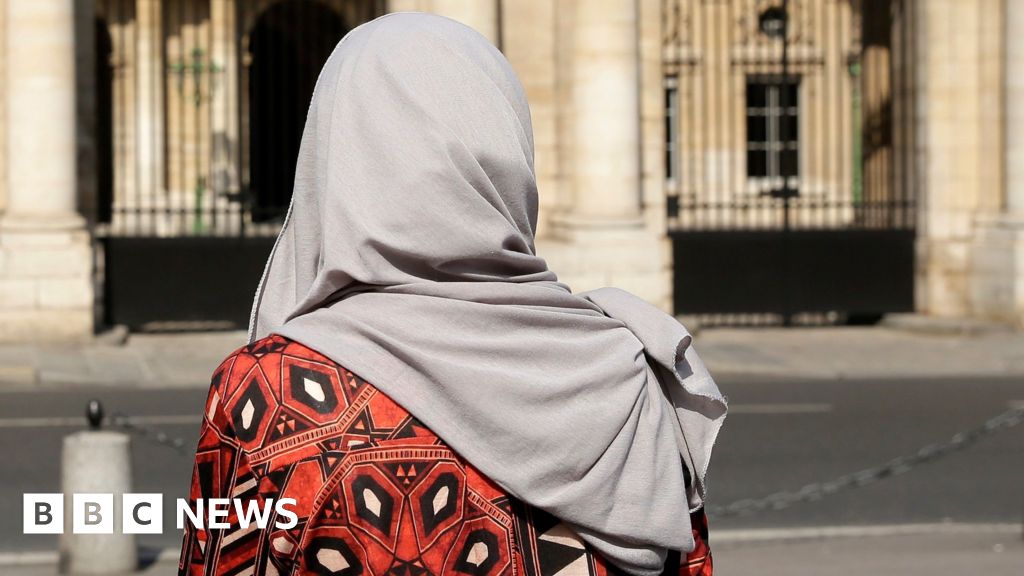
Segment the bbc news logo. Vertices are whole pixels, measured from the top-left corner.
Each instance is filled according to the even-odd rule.
[[[261,503],[254,500],[219,498],[197,500],[194,509],[186,499],[178,498],[175,505],[177,530],[183,529],[186,521],[198,529],[227,529],[232,526],[227,520],[233,511],[239,527],[244,529],[253,524],[264,530],[275,512],[278,518],[273,527],[279,529],[290,529],[298,524],[298,516],[291,508],[296,505],[296,499],[265,500]],[[113,493],[75,493],[71,499],[71,532],[77,534],[113,534],[115,513]],[[25,493],[23,497],[23,533],[28,534],[62,534],[65,530],[65,495],[60,493]],[[127,534],[161,534],[163,529],[163,495],[156,493],[129,493],[121,495],[121,532]]]

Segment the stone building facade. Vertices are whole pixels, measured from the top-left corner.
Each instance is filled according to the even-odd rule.
[[[1004,0],[0,0],[0,245],[0,339],[86,337],[103,321],[98,311],[111,296],[103,281],[104,237],[138,234],[159,238],[273,236],[290,193],[290,167],[279,159],[296,145],[316,72],[338,38],[353,27],[388,11],[419,10],[441,13],[471,25],[500,47],[516,69],[528,93],[533,118],[541,205],[538,250],[575,290],[613,284],[636,292],[668,311],[673,305],[673,231],[704,226],[806,226],[849,226],[906,225],[916,229],[915,308],[925,314],[1024,323],[1024,41],[1009,31],[1024,28],[1024,4]],[[781,213],[770,191],[782,188],[801,192]],[[786,8],[785,42],[774,41],[771,16]]]

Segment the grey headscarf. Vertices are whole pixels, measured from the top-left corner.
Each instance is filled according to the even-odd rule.
[[[257,292],[250,327],[250,342],[274,332],[312,347],[375,385],[423,422],[477,468],[517,498],[557,516],[611,562],[632,574],[658,574],[669,549],[688,551],[694,546],[687,511],[702,505],[711,448],[726,411],[725,401],[690,344],[691,337],[678,322],[633,295],[607,288],[574,296],[535,253],[534,238],[537,210],[531,121],[524,91],[503,55],[474,30],[445,17],[399,12],[376,19],[350,32],[335,49],[318,78],[302,139],[291,206]],[[689,494],[683,484],[687,473],[694,479]]]

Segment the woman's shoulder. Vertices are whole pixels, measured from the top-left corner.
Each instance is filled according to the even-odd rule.
[[[231,396],[239,388],[254,381],[273,386],[283,377],[282,368],[293,366],[315,366],[332,371],[342,369],[339,365],[329,358],[298,342],[277,334],[272,334],[239,347],[224,358],[213,373],[211,385],[220,389],[224,397]]]

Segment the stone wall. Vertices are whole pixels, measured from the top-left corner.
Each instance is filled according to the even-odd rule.
[[[918,224],[917,307],[923,314],[952,317],[979,317],[1019,323],[1024,319],[1016,299],[1022,271],[1018,263],[1020,242],[1007,218],[1005,129],[1019,131],[1020,127],[1007,125],[1005,114],[1006,106],[1015,105],[1021,94],[1011,94],[1013,100],[1007,102],[1005,67],[1013,62],[1004,58],[1005,43],[1019,35],[1006,33],[1004,6],[1003,0],[930,0],[916,3],[917,105],[916,117],[917,179],[921,201]]]
[[[6,0],[4,35],[7,40],[5,76],[7,114],[3,132],[6,139],[7,202],[0,221],[0,340],[22,341],[40,339],[86,338],[92,334],[94,308],[93,304],[92,245],[83,218],[77,213],[75,35],[73,3],[69,0]]]

